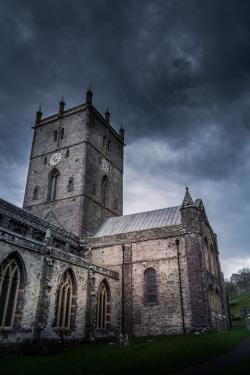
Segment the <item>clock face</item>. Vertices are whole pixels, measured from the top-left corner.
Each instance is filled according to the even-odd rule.
[[[52,165],[56,165],[60,162],[61,158],[61,154],[60,153],[56,153],[52,155],[50,159],[50,164]]]
[[[101,162],[103,171],[106,173],[110,172],[110,164],[104,159],[103,158]]]

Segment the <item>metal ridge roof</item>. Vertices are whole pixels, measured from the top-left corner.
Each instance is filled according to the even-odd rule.
[[[150,229],[155,228],[165,227],[173,225],[177,225],[181,224],[181,215],[180,210],[181,206],[172,207],[161,209],[128,215],[109,218],[105,218],[100,225],[89,237],[99,237],[118,234]]]

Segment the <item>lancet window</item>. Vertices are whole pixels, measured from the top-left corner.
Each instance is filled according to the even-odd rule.
[[[49,176],[48,193],[48,199],[49,201],[53,201],[53,200],[57,199],[58,186],[59,178],[59,171],[55,168],[50,172]]]
[[[158,302],[157,295],[157,290],[156,273],[154,269],[153,268],[149,268],[145,271],[144,275],[145,293],[145,304],[152,305],[158,304],[156,303]]]
[[[14,323],[16,315],[18,295],[25,290],[20,290],[20,283],[24,284],[24,275],[20,274],[23,272],[20,266],[16,256],[13,254],[6,258],[2,263],[0,267],[0,328],[13,328]],[[20,299],[18,305],[21,305],[21,300]],[[24,285],[21,286],[24,288]]]
[[[72,308],[73,288],[73,282],[72,277],[69,270],[68,270],[66,271],[65,271],[62,277],[57,291],[56,310],[56,327],[59,328],[69,329],[71,324],[71,312]]]
[[[97,300],[97,328],[100,329],[105,329],[107,328],[107,324],[109,313],[109,293],[107,283],[103,281],[100,286],[98,291]]]

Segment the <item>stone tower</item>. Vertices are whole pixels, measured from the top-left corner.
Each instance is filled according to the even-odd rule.
[[[92,105],[92,92],[89,88],[86,94],[86,103],[68,110],[64,110],[65,104],[63,100],[59,103],[59,112],[52,116],[42,119],[41,108],[37,113],[28,174],[23,208],[45,219],[54,224],[79,236],[84,236],[88,233],[92,233],[105,217],[121,216],[123,212],[123,161],[124,131],[121,127],[119,134],[113,129],[109,122],[110,114],[108,109],[104,118]]]

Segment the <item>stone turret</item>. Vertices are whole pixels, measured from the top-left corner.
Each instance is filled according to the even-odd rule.
[[[90,86],[86,93],[86,104],[88,104],[92,105],[92,101],[93,93],[91,89],[91,88]]]
[[[36,125],[39,125],[41,121],[42,117],[41,107],[40,105],[39,109],[36,114]]]
[[[65,105],[64,99],[62,96],[62,99],[59,103],[59,114],[62,115],[63,114]]]
[[[182,220],[183,224],[186,224],[189,228],[189,230],[199,230],[199,210],[196,205],[195,205],[187,187],[186,191],[181,208],[181,212]]]

